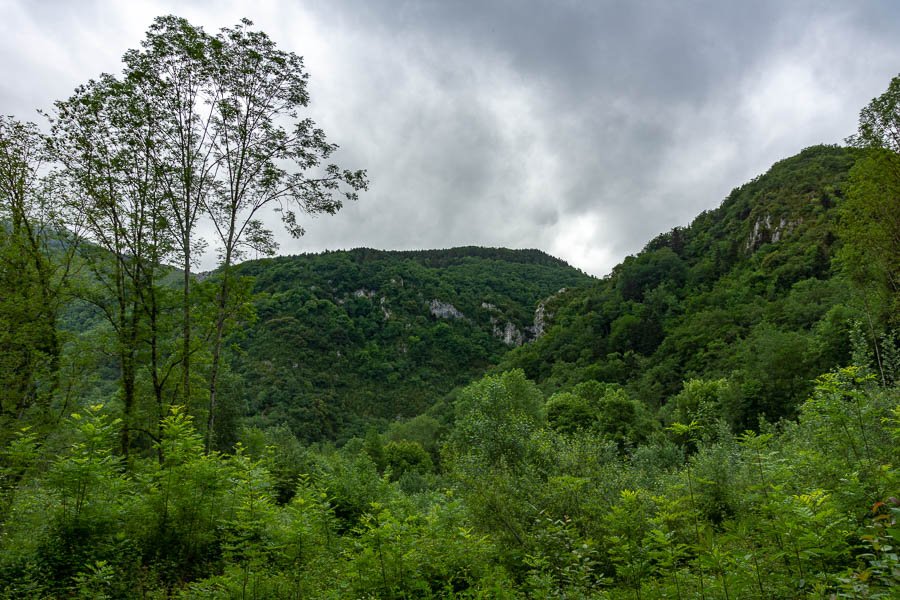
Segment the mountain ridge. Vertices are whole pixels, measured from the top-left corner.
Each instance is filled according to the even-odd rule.
[[[672,402],[690,378],[727,379],[736,385],[727,416],[734,426],[753,426],[758,417],[776,418],[792,414],[796,396],[808,392],[814,376],[849,360],[849,334],[860,314],[851,307],[849,293],[833,260],[840,246],[835,230],[850,171],[860,151],[821,144],[778,162],[765,173],[734,189],[716,209],[701,212],[687,227],[677,227],[650,240],[641,252],[622,261],[607,277],[558,299],[552,306],[555,316],[547,335],[528,348],[513,349],[497,369],[521,368],[548,393],[569,389],[581,382],[595,380],[621,384],[653,410]],[[792,354],[809,357],[807,365],[790,364]],[[750,388],[753,379],[774,383]]]
[[[543,330],[543,300],[565,288],[589,282],[594,279],[542,251],[468,246],[443,250],[385,251],[363,248],[248,261],[238,267],[239,274],[252,277],[258,321],[241,333],[240,352],[234,355],[234,372],[240,376],[250,422],[263,426],[286,422],[304,442],[361,435],[367,425],[420,414],[454,387],[463,385],[497,362],[509,346],[523,343]]]

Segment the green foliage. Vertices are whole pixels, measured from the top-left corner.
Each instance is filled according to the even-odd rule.
[[[733,429],[737,429],[741,424],[739,420],[745,413],[745,409],[743,392],[735,382],[726,379],[712,380],[693,379],[684,382],[682,391],[660,412],[664,419],[675,418],[683,422],[695,421],[703,426],[707,436],[711,435],[718,421],[722,420]]]
[[[14,433],[16,434],[0,452],[0,516],[0,524],[4,520],[18,484],[26,475],[32,474],[38,462],[39,456],[39,447],[37,435],[29,425]]]
[[[463,386],[479,376],[509,348],[498,336],[508,325],[528,339],[536,304],[562,288],[589,281],[587,276],[541,252],[483,248],[458,248],[438,251],[386,252],[364,249],[245,262],[239,266],[240,273],[254,277],[259,319],[239,343],[244,353],[233,357],[234,367],[244,381],[252,422],[261,427],[284,422],[304,442],[365,436],[368,426],[418,416],[453,387]],[[438,318],[431,311],[432,300],[451,304],[464,318]],[[437,442],[416,439],[436,458]]]
[[[525,556],[524,562],[528,569],[525,585],[529,598],[607,598],[606,593],[601,590],[603,579],[597,569],[598,563],[597,557],[598,551],[597,544],[592,540],[582,538],[570,517],[555,519],[545,516],[537,521],[533,534],[533,551]]]
[[[48,482],[52,491],[56,494],[61,509],[60,520],[64,523],[77,523],[97,517],[107,518],[110,513],[115,513],[114,505],[124,500],[124,490],[119,487],[125,482],[120,477],[120,458],[112,452],[112,442],[115,436],[115,427],[119,421],[111,419],[103,413],[103,405],[95,405],[87,409],[84,414],[74,413],[69,417],[72,436],[64,458],[56,462],[49,474]]]
[[[440,448],[441,438],[446,435],[447,426],[435,417],[428,414],[423,414],[406,421],[398,421],[391,424],[385,434],[386,439],[397,442],[405,440],[419,444],[430,456],[433,464],[437,465],[440,461]]]
[[[613,384],[601,384],[595,381],[587,381],[575,386],[572,392],[563,392],[555,394],[547,401],[546,410],[548,424],[557,431],[564,433],[572,433],[581,429],[595,430],[614,441],[621,447],[638,444],[650,437],[654,429],[654,424],[644,406],[630,398],[620,386]]]
[[[353,528],[372,502],[383,502],[393,494],[393,489],[386,477],[381,476],[372,461],[365,455],[342,453],[335,453],[327,457],[320,469],[319,482],[327,494],[341,531],[346,531]]]
[[[387,457],[385,451],[384,445],[380,436],[375,428],[371,426],[367,429],[365,440],[363,445],[363,449],[376,467],[379,472],[383,472],[387,465]]]
[[[653,432],[654,424],[643,405],[629,397],[624,390],[618,389],[607,393],[600,399],[597,426],[600,431],[614,441],[621,447],[627,444],[637,444],[642,442]]]
[[[897,216],[900,206],[898,199],[900,190],[900,178],[897,174],[900,163],[900,155],[896,150],[874,149],[856,164],[851,172],[851,187],[847,200],[842,207],[839,234],[848,241],[841,252],[842,263],[853,281],[862,288],[880,320],[895,319],[899,306],[898,296],[900,285],[900,220]]]
[[[307,449],[303,447],[287,426],[283,425],[261,431],[255,428],[248,428],[243,431],[242,437],[247,453],[256,460],[264,459],[267,469],[273,477],[273,488],[278,504],[283,505],[290,501],[301,477],[312,472],[314,461]],[[247,440],[252,440],[253,446],[248,445]]]
[[[543,422],[543,397],[539,389],[527,379],[521,369],[494,376],[487,376],[463,390],[456,402],[456,422],[451,442],[456,452],[468,454],[489,465],[497,466],[502,463],[513,468],[527,458],[530,436]]]
[[[206,574],[211,566],[207,563],[220,555],[220,520],[225,518],[226,471],[218,456],[204,455],[202,441],[183,407],[174,406],[161,423],[161,438],[156,442],[158,453],[156,459],[137,464],[134,480],[137,485],[136,495],[129,508],[129,521],[124,529],[137,544],[143,561],[156,565],[155,575],[165,585]]]
[[[430,473],[434,468],[430,457],[418,443],[405,440],[388,442],[384,448],[386,462],[391,471],[392,478],[398,478],[408,473]]]
[[[571,392],[560,392],[550,397],[546,404],[546,412],[548,425],[555,430],[564,433],[573,433],[583,428],[591,428],[597,417],[598,409],[584,398]]]
[[[7,433],[31,422],[46,420],[59,385],[63,335],[58,328],[61,313],[68,295],[74,250],[79,238],[64,227],[64,212],[59,202],[62,194],[57,175],[47,170],[46,139],[34,123],[21,123],[8,116],[0,116],[0,290],[0,367],[0,443],[7,441]]]
[[[500,371],[521,367],[546,393],[569,392],[579,383],[592,380],[622,385],[626,392],[653,412],[664,406],[663,420],[670,422],[688,415],[674,416],[686,380],[728,381],[706,420],[724,419],[736,430],[756,427],[761,416],[774,420],[793,415],[798,402],[810,391],[816,374],[849,363],[849,337],[854,320],[866,318],[864,307],[851,302],[850,287],[844,275],[832,268],[832,260],[844,244],[837,225],[854,181],[851,168],[864,155],[858,150],[818,145],[773,165],[767,173],[734,190],[717,209],[700,214],[688,227],[677,228],[654,239],[636,256],[626,258],[609,276],[591,286],[572,290],[547,304],[554,317],[546,335],[529,346],[512,350],[498,365]],[[879,354],[887,332],[877,330]],[[565,404],[578,413],[570,398]]]
[[[876,502],[871,512],[872,522],[867,528],[866,534],[861,536],[867,547],[865,552],[861,553],[856,557],[858,568],[849,572],[846,576],[839,579],[843,597],[880,598],[889,598],[900,589],[900,559],[898,559],[898,548],[900,544],[900,529],[897,524],[900,517],[900,500],[892,496],[881,502]]]
[[[598,426],[559,433],[542,427],[542,394],[520,371],[486,377],[459,394],[457,422],[444,456],[446,490],[408,492],[379,474],[360,441],[343,450],[298,448],[283,428],[270,432],[244,431],[252,446],[229,455],[207,453],[187,411],[177,406],[163,419],[156,454],[136,460],[127,473],[115,453],[118,423],[100,405],[74,414],[45,453],[29,430],[22,432],[3,454],[7,515],[0,538],[0,598],[91,597],[274,598],[321,597],[450,598],[829,597],[893,598],[898,589],[896,550],[898,506],[893,492],[900,483],[894,450],[900,439],[898,390],[880,388],[857,367],[821,375],[795,422],[734,438],[721,424],[673,424],[672,435],[692,448],[688,461],[666,437],[653,437],[625,454],[598,418]],[[390,471],[431,469],[429,454],[417,442],[389,441],[382,448]],[[593,406],[632,404],[618,386],[587,382],[561,398]],[[694,415],[718,399],[727,382],[695,380],[685,383],[680,406]],[[302,469],[289,500],[279,503],[279,478]],[[871,511],[872,498],[884,498]]]

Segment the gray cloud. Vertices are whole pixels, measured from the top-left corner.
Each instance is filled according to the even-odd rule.
[[[900,71],[899,6],[892,2],[627,2],[403,2],[380,0],[335,0],[329,3],[260,1],[250,6],[237,2],[66,3],[0,2],[8,16],[0,28],[0,49],[8,75],[0,84],[0,111],[26,117],[99,72],[116,70],[121,53],[138,44],[154,15],[176,12],[212,31],[248,15],[282,47],[304,55],[311,75],[312,115],[341,148],[334,158],[348,167],[369,169],[371,190],[335,216],[310,220],[304,239],[281,239],[283,253],[363,246],[383,248],[431,248],[468,244],[543,248],[598,276],[658,233],[686,223],[701,210],[716,206],[731,189],[766,170],[772,163],[815,143],[836,143],[854,131],[858,110]]]

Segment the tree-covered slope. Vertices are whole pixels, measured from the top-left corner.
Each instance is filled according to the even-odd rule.
[[[241,393],[253,422],[263,425],[286,423],[303,441],[358,435],[367,422],[418,415],[454,387],[468,382],[498,361],[509,348],[535,336],[535,311],[541,301],[564,288],[590,282],[589,276],[540,251],[466,247],[446,250],[392,252],[363,249],[251,261],[240,265],[240,274],[253,277],[257,323],[244,331],[239,343],[242,351],[233,356],[233,370],[241,376]]]
[[[835,232],[840,206],[848,188],[848,174],[860,151],[832,146],[816,146],[775,164],[767,173],[736,189],[715,209],[701,213],[689,226],[676,228],[651,240],[637,256],[629,256],[603,280],[556,297],[547,308],[555,316],[548,334],[536,343],[509,353],[500,368],[521,367],[548,392],[569,388],[583,381],[595,380],[625,384],[629,392],[654,409],[674,399],[690,378],[724,379],[716,410],[735,426],[753,425],[761,414],[774,418],[791,414],[798,399],[805,397],[816,374],[850,361],[850,334],[863,313],[855,310],[848,284],[839,276],[834,259],[840,244]]]

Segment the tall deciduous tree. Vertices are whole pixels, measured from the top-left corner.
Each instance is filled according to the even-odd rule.
[[[219,101],[209,83],[209,36],[184,19],[170,15],[157,18],[148,31],[141,50],[129,50],[124,56],[126,80],[131,84],[134,95],[142,105],[153,112],[155,138],[145,145],[168,204],[168,221],[183,274],[182,299],[182,402],[191,405],[192,374],[191,361],[195,349],[192,332],[192,269],[203,249],[197,245],[196,226],[214,182],[219,163],[213,153],[215,132],[212,127],[212,117]]]
[[[49,161],[44,137],[33,123],[23,124],[10,117],[0,116],[0,287],[4,291],[0,297],[0,386],[4,390],[0,410],[0,416],[18,419],[39,399],[47,406],[57,386],[61,348],[57,322],[72,262],[71,257],[77,245],[77,226],[70,230],[62,227],[62,216],[56,205],[57,193],[54,176],[45,171]]]
[[[237,310],[231,293],[235,286],[232,267],[248,248],[267,254],[274,253],[275,245],[272,236],[259,219],[261,210],[271,205],[278,209],[289,232],[296,237],[304,233],[296,215],[322,213],[333,214],[342,207],[342,199],[355,200],[357,191],[367,186],[365,172],[343,170],[333,164],[321,165],[336,149],[310,118],[301,118],[300,112],[310,103],[302,57],[279,49],[265,33],[251,29],[252,22],[245,19],[234,28],[225,28],[208,43],[210,65],[207,97],[216,99],[212,108],[211,131],[219,177],[205,206],[216,230],[220,262],[218,308],[214,332],[206,449],[210,449],[215,423],[217,384],[225,323]]]
[[[858,266],[864,267],[879,281],[888,297],[888,310],[896,319],[900,312],[900,76],[893,78],[886,92],[869,103],[860,113],[858,133],[847,140],[853,144],[871,150],[864,158],[859,160],[851,172],[852,188],[843,210],[841,231],[851,244],[853,252],[859,253],[866,263]]]
[[[135,427],[136,381],[139,368],[138,353],[145,340],[151,347],[151,375],[159,404],[161,399],[158,363],[158,280],[163,261],[169,251],[170,241],[167,235],[167,215],[157,171],[148,150],[154,144],[156,127],[152,108],[135,95],[132,86],[108,74],[77,88],[69,100],[57,102],[55,116],[51,118],[54,150],[75,190],[70,199],[71,210],[83,216],[92,245],[86,246],[84,255],[102,290],[89,298],[103,313],[115,332],[123,392],[122,451],[126,458],[131,446],[131,432]],[[150,332],[144,331],[146,315],[150,317]]]
[[[860,112],[858,133],[847,140],[851,144],[868,150],[867,154],[857,162],[851,171],[851,186],[849,195],[842,208],[840,231],[846,242],[842,252],[843,264],[862,294],[876,357],[883,381],[885,377],[874,320],[895,326],[900,324],[900,76],[892,78],[886,92],[874,99]]]
[[[223,343],[229,324],[239,318],[249,305],[246,284],[237,280],[232,268],[249,248],[267,254],[274,252],[274,239],[259,218],[266,206],[278,210],[291,235],[303,235],[297,214],[334,213],[368,183],[364,171],[346,171],[333,164],[322,165],[336,148],[302,111],[308,104],[307,79],[300,56],[279,50],[264,32],[253,31],[249,20],[213,36],[175,16],[157,18],[139,50],[127,51],[122,81],[108,74],[79,88],[69,100],[57,103],[53,125],[54,148],[78,194],[72,197],[75,209],[86,218],[93,242],[110,254],[93,262],[96,278],[106,283],[111,305],[97,300],[116,332],[124,398],[122,449],[127,453],[134,409],[139,344],[147,341],[150,351],[150,373],[160,417],[166,413],[161,393],[177,361],[181,366],[181,396],[188,405],[192,397],[191,355],[197,350],[192,315],[198,306],[193,298],[191,271],[199,256],[195,229],[202,216],[209,217],[221,257],[211,318],[208,423],[205,444],[207,452],[212,445]],[[175,256],[183,266],[182,333],[180,356],[168,359],[159,355],[162,292],[156,285],[164,259]]]

